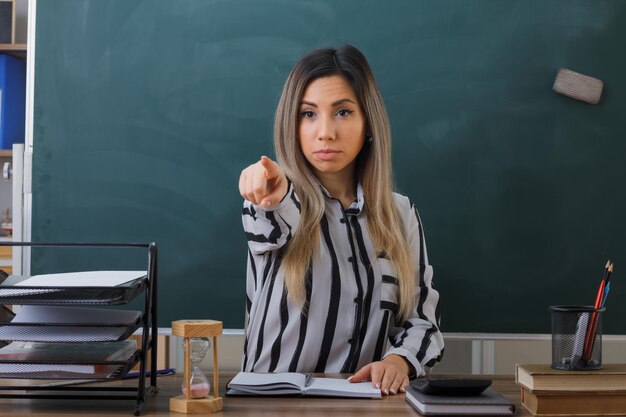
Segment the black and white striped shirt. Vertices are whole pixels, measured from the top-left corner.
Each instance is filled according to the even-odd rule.
[[[423,232],[417,212],[407,197],[394,194],[396,204],[408,237],[417,272],[416,305],[410,319],[398,324],[393,316],[398,307],[398,286],[393,264],[383,254],[376,254],[366,226],[362,187],[358,187],[356,201],[347,209],[323,189],[325,196],[325,213],[321,223],[320,247],[311,264],[311,271],[306,278],[306,304],[309,314],[303,314],[287,295],[281,263],[282,248],[297,230],[300,218],[299,200],[291,184],[288,193],[281,203],[267,210],[245,200],[242,219],[248,242],[246,337],[242,369],[246,371],[267,372],[307,372],[352,373],[369,363],[391,354],[401,355],[411,363],[419,376],[441,358],[444,345],[439,329],[438,292],[432,288],[432,268],[428,263]]]

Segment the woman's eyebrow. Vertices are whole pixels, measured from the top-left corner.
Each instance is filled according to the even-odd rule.
[[[352,100],[348,98],[343,98],[336,101],[331,104],[332,107],[335,107],[346,102],[349,102],[356,105],[357,104]],[[319,107],[315,103],[303,100],[300,105],[308,105],[316,108]]]
[[[332,103],[333,108],[334,107],[339,105],[345,102],[351,102],[349,103],[356,104],[351,99],[347,98],[343,98],[341,99],[336,101]]]

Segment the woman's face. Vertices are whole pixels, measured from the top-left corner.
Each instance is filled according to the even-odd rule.
[[[299,114],[298,133],[301,150],[317,175],[327,176],[328,174],[353,175],[356,158],[363,146],[365,140],[366,120],[353,89],[345,79],[338,75],[316,78],[306,88],[300,105]]]

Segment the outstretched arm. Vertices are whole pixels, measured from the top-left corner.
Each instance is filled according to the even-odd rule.
[[[261,254],[278,249],[286,244],[296,230],[300,219],[300,204],[293,189],[279,164],[264,156],[257,162],[249,166],[242,171],[239,181],[239,192],[245,200],[243,205],[242,218],[243,227],[247,237],[249,247],[252,254]]]

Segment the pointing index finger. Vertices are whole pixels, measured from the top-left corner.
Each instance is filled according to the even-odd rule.
[[[277,164],[267,156],[262,156],[261,159],[261,163],[262,165],[265,169],[265,175],[266,179],[271,179],[277,176],[278,175]]]

